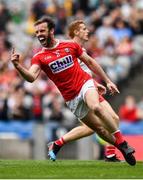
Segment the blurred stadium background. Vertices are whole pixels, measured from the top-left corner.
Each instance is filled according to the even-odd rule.
[[[26,82],[17,74],[9,60],[12,46],[22,55],[21,60],[23,64],[28,67],[30,64],[30,59],[34,53],[38,51],[40,46],[34,36],[33,23],[40,17],[46,14],[52,16],[56,23],[56,34],[57,38],[66,38],[66,29],[68,24],[73,20],[78,19],[82,19],[87,23],[90,30],[90,37],[86,45],[87,52],[100,63],[108,75],[118,86],[121,92],[120,94],[113,97],[107,95],[106,97],[121,118],[120,127],[126,137],[129,141],[136,149],[136,156],[138,160],[143,160],[142,154],[143,150],[142,141],[143,143],[143,50],[143,0],[49,0],[4,0],[0,2],[0,158],[5,159],[46,159],[46,143],[56,139],[61,136],[72,128],[78,125],[78,121],[66,107],[58,91],[50,80],[42,73],[38,80],[32,84]],[[59,154],[59,158],[64,159],[103,159],[104,146],[94,135],[92,136],[66,145]],[[98,79],[99,83],[102,80]]]

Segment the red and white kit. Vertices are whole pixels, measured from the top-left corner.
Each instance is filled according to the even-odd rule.
[[[58,42],[54,48],[44,48],[39,52],[32,58],[32,64],[38,64],[41,68],[47,75],[55,84],[58,88],[66,101],[68,101],[74,98],[79,93],[81,88],[86,81],[92,78],[91,77],[91,76],[82,70],[79,64],[77,59],[83,52],[82,48],[76,43],[71,41],[58,41]]]
[[[82,107],[85,106],[84,100],[84,96],[85,92],[90,88],[95,88],[91,75],[82,70],[78,62],[78,58],[82,55],[83,51],[81,47],[76,43],[72,41],[58,41],[58,42],[55,47],[51,48],[44,48],[35,55],[32,59],[32,64],[38,64],[41,68],[47,75],[55,84],[58,88],[65,100],[68,106],[75,115],[79,118],[83,118],[88,112],[88,107]],[[82,87],[86,84],[86,90],[85,89],[84,91]],[[77,111],[78,108],[80,112]],[[79,98],[79,94],[81,98]],[[83,93],[82,95],[80,94]],[[84,115],[83,113],[84,110]]]

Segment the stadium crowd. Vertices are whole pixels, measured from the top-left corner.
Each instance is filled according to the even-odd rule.
[[[40,17],[46,14],[52,16],[56,23],[56,36],[61,39],[68,38],[66,34],[68,24],[73,20],[77,19],[81,19],[85,21],[89,27],[90,33],[89,41],[85,45],[88,53],[99,62],[113,82],[117,83],[117,84],[128,78],[132,69],[136,69],[141,62],[141,58],[143,55],[142,47],[143,43],[143,2],[140,0],[70,0],[32,0],[27,3],[25,0],[14,1],[11,4],[11,0],[6,0],[4,1],[0,1],[0,120],[5,121],[13,120],[24,121],[35,120],[39,122],[43,122],[48,123],[49,132],[55,130],[59,127],[72,128],[75,124],[75,118],[72,114],[66,107],[58,91],[50,80],[49,81],[43,73],[33,85],[22,80],[9,62],[11,50],[13,46],[22,54],[21,60],[23,64],[28,67],[30,63],[30,59],[34,53],[38,51],[40,47],[34,36],[33,23]],[[135,103],[132,96],[132,100],[127,97],[128,99],[125,106],[120,108],[119,114],[122,119],[131,120],[125,116],[126,106],[132,106],[132,103]],[[142,118],[143,105],[142,101],[137,103],[141,110],[132,121],[135,121]],[[49,140],[53,140],[52,134],[48,134]]]

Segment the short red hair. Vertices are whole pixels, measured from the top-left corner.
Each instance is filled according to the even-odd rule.
[[[80,20],[76,20],[74,21],[69,25],[68,30],[68,34],[70,38],[74,38],[75,34],[74,35],[74,31],[79,29],[80,24],[85,24],[84,21]]]

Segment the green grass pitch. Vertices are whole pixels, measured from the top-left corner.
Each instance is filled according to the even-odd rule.
[[[129,166],[126,162],[118,163],[112,163],[101,161],[94,161],[96,160],[91,161],[69,160],[58,160],[55,162],[53,162],[49,160],[0,160],[0,179],[33,179],[87,179],[143,179],[143,162],[137,162],[136,166]]]

